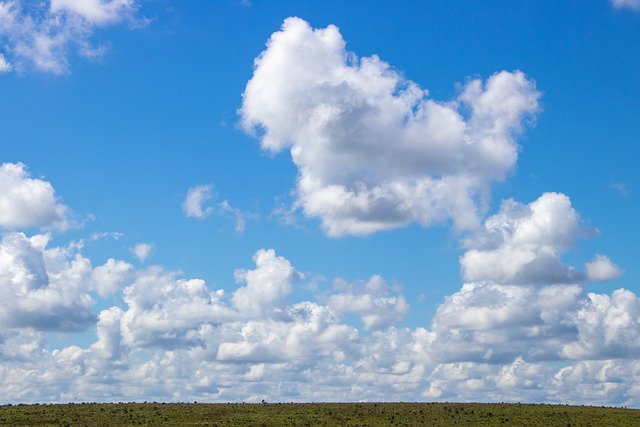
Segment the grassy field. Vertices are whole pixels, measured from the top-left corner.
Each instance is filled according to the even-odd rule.
[[[0,426],[202,426],[412,426],[491,426],[504,425],[527,426],[640,426],[640,410],[576,406],[513,404],[427,403],[324,403],[302,404],[195,404],[125,403],[105,404],[15,405],[0,406]]]

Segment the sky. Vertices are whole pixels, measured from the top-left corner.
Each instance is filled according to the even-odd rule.
[[[374,2],[344,1],[1,0],[0,13],[0,403],[151,401],[184,402],[447,401],[564,403],[640,407],[640,270],[633,242],[640,242],[638,148],[640,132],[640,4],[639,0],[547,1],[430,1]]]

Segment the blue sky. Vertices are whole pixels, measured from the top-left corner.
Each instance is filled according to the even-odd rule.
[[[0,293],[0,379],[3,402],[130,401],[323,401],[368,400],[519,401],[640,406],[640,308],[638,271],[633,244],[639,237],[637,147],[640,130],[640,4],[636,0],[539,2],[379,2],[64,0],[41,1],[0,1],[0,118]]]

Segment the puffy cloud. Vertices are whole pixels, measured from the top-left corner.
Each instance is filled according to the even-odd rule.
[[[338,281],[338,289],[345,291],[329,296],[328,306],[338,313],[355,313],[361,316],[365,329],[376,329],[393,325],[403,317],[408,311],[409,307],[403,295],[398,293],[399,289],[388,286],[380,276],[374,275],[360,288]]]
[[[338,279],[326,296],[321,290],[317,301],[286,303],[298,274],[289,261],[270,250],[260,250],[254,256],[255,267],[235,272],[241,287],[227,297],[223,290],[211,291],[201,279],[183,279],[158,267],[134,271],[132,265],[111,259],[95,268],[77,252],[81,245],[47,249],[47,235],[30,237],[13,233],[6,235],[0,250],[0,289],[26,289],[11,301],[29,301],[31,290],[64,283],[72,300],[81,302],[88,290],[100,290],[105,297],[120,289],[124,307],[113,306],[101,310],[97,316],[96,341],[84,349],[73,345],[49,351],[44,334],[27,321],[0,331],[0,377],[11,402],[153,400],[198,401],[304,401],[415,400],[415,396],[441,401],[521,401],[640,405],[640,367],[633,358],[639,347],[640,299],[630,291],[618,290],[611,295],[585,294],[579,284],[534,286],[479,282],[468,283],[440,305],[429,328],[397,328],[393,325],[407,309],[399,287],[389,285],[379,275],[362,282],[346,283]],[[374,331],[364,335],[350,323],[349,314],[356,314]],[[74,313],[63,314],[73,320]]]
[[[459,95],[452,101],[440,102],[427,98],[427,91],[405,78],[376,56],[358,59],[354,54],[345,50],[345,42],[335,26],[315,30],[300,18],[287,18],[280,31],[273,34],[267,44],[267,49],[256,59],[254,74],[246,86],[240,111],[243,128],[260,136],[262,148],[275,153],[288,148],[299,172],[295,204],[309,217],[319,218],[325,231],[332,236],[348,234],[364,235],[417,222],[424,225],[451,219],[460,230],[476,227],[487,200],[489,186],[492,181],[501,180],[515,164],[518,147],[513,137],[521,130],[524,120],[537,112],[539,93],[522,72],[498,72],[485,81],[470,80],[463,86]]]
[[[294,279],[302,277],[285,258],[276,256],[275,250],[259,250],[253,258],[257,268],[253,270],[236,270],[234,274],[237,282],[245,282],[246,286],[239,288],[233,293],[232,302],[242,315],[253,318],[273,315],[275,311],[282,311],[286,303],[286,297],[292,290],[292,283]]]
[[[618,358],[634,358],[640,350],[640,299],[633,292],[623,289],[617,289],[611,296],[600,294],[589,293],[579,310],[573,313],[574,322],[577,326],[579,334],[576,340],[563,346],[562,353],[567,358],[581,360],[585,359]]]
[[[621,269],[611,261],[608,257],[601,255],[597,255],[593,260],[586,263],[585,264],[587,276],[589,280],[598,281],[605,281],[614,279],[619,277],[622,273]]]
[[[640,11],[640,0],[610,0],[613,6],[618,9],[628,8],[629,9],[636,10]]]
[[[532,286],[514,286],[490,283],[468,283],[460,291],[448,297],[438,308],[432,322],[428,356],[431,360],[441,362],[451,362],[460,361],[501,363],[510,362],[521,356],[526,361],[555,360],[559,359],[560,345],[576,338],[576,327],[571,320],[570,313],[575,312],[582,297],[582,288],[577,285],[558,285],[539,288]]]
[[[28,227],[35,227],[65,229],[69,227],[69,219],[70,211],[68,207],[60,203],[51,184],[43,180],[31,178],[26,166],[21,163],[5,163],[0,166],[0,227],[7,229],[16,229]]]
[[[135,21],[134,14],[137,7],[135,0],[88,0],[84,1],[62,0],[35,3],[22,0],[0,1],[0,36],[3,40],[4,55],[9,55],[12,64],[6,63],[8,67],[23,71],[31,67],[39,71],[60,74],[68,71],[67,55],[72,46],[76,46],[80,55],[90,58],[100,57],[104,52],[104,48],[92,46],[90,39],[96,28],[117,24],[125,20]]]
[[[564,283],[584,280],[585,274],[561,263],[560,255],[574,243],[577,238],[598,232],[582,225],[579,216],[572,206],[568,197],[558,193],[546,193],[527,206],[512,200],[504,201],[498,214],[487,219],[481,232],[475,238],[466,240],[466,246],[470,248],[460,259],[464,279],[471,281],[491,280],[501,283],[531,284],[536,283]],[[600,264],[591,266],[594,272],[603,268],[602,261]]]
[[[87,292],[87,287],[91,273],[91,266],[88,260],[78,254],[70,259],[60,256],[58,249],[45,250],[49,237],[39,234],[28,239],[23,233],[10,233],[3,236],[0,246],[0,292],[3,303],[0,307],[0,324],[6,328],[31,328],[37,330],[72,331],[84,330],[95,321],[90,309],[95,302]]]
[[[100,297],[106,297],[111,295],[121,288],[134,266],[123,261],[119,261],[111,258],[106,261],[104,265],[94,268],[91,274],[91,281],[93,289],[97,292]]]
[[[146,259],[151,253],[153,249],[153,245],[148,243],[137,243],[132,249],[131,247],[131,252],[137,257],[140,262],[144,262]]]
[[[206,324],[217,324],[234,318],[236,314],[221,301],[224,291],[210,291],[202,279],[177,279],[173,273],[164,272],[160,267],[152,267],[138,273],[134,282],[123,289],[122,296],[128,307],[122,316],[123,341],[128,345],[144,347],[158,347],[171,348],[194,345],[201,342],[200,329]]]
[[[216,196],[213,190],[213,185],[198,185],[189,189],[182,206],[184,214],[188,217],[191,217],[199,219],[205,219],[214,211],[213,207],[209,206],[205,207],[204,204],[212,199]]]

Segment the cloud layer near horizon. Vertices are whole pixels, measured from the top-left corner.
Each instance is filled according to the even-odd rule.
[[[0,243],[0,287],[4,303],[0,309],[0,376],[11,402],[147,400],[170,401],[261,401],[414,400],[444,400],[564,402],[640,406],[640,365],[634,358],[640,348],[640,299],[630,290],[618,289],[610,295],[584,292],[583,281],[614,279],[621,271],[603,254],[585,262],[584,270],[564,265],[560,256],[580,237],[594,235],[583,223],[566,195],[551,192],[526,205],[510,200],[467,241],[461,264],[468,282],[439,306],[431,322],[414,328],[397,326],[411,308],[399,285],[391,285],[381,276],[350,283],[338,277],[330,288],[317,289],[310,300],[291,301],[295,287],[306,287],[304,275],[271,248],[256,251],[253,268],[233,271],[236,284],[228,289],[210,289],[202,278],[185,278],[158,265],[138,269],[124,260],[109,259],[97,267],[82,254],[83,242],[70,242],[66,247],[50,247],[49,235],[6,231]],[[84,347],[72,345],[48,349],[47,332],[94,331],[96,340]],[[503,257],[514,257],[509,272],[501,267]],[[540,263],[556,274],[539,276]],[[122,301],[103,308],[108,301]]]
[[[516,163],[518,147],[514,138],[539,109],[538,100],[540,94],[533,83],[521,71],[495,73],[485,81],[475,79],[465,82],[455,100],[439,101],[428,98],[428,92],[402,75],[376,56],[361,58],[345,50],[346,43],[335,26],[315,30],[300,18],[287,18],[280,31],[273,34],[267,44],[267,49],[256,59],[254,74],[246,86],[240,111],[242,126],[249,132],[259,135],[263,149],[275,153],[288,148],[299,172],[295,206],[300,207],[305,215],[321,220],[322,228],[331,236],[364,235],[417,222],[426,226],[451,219],[458,230],[475,229],[485,211],[491,182],[502,180]]]

